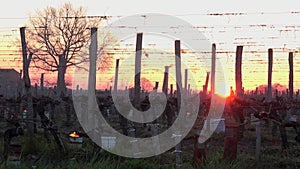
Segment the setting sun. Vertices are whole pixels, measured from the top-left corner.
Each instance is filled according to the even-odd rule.
[[[230,88],[229,87],[223,88],[223,86],[221,90],[220,88],[219,91],[217,88],[216,93],[217,94],[225,98],[229,96],[230,96]],[[224,86],[226,86],[225,84]]]

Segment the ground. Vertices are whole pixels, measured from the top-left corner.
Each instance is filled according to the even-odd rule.
[[[58,126],[62,139],[68,150],[67,154],[62,153],[52,137],[48,140],[44,138],[43,129],[38,125],[38,132],[34,138],[35,151],[28,148],[32,146],[28,143],[26,134],[13,139],[13,143],[22,144],[22,153],[21,164],[18,168],[78,168],[117,168],[121,169],[136,168],[175,168],[175,159],[174,148],[158,156],[144,159],[133,159],[121,157],[99,149],[91,140],[84,138],[84,142],[81,148],[71,147],[68,140],[68,132],[75,130],[80,130],[80,125],[75,114],[72,114],[71,125],[66,125],[66,118],[64,114],[55,115],[55,124]],[[264,169],[269,168],[271,169],[300,168],[300,145],[294,139],[296,135],[292,128],[288,128],[287,132],[289,144],[289,149],[282,150],[279,130],[274,137],[271,133],[272,128],[271,125],[262,121],[261,126],[262,139],[261,146],[261,157],[259,160],[255,158],[255,145],[256,141],[255,126],[250,124],[246,124],[243,136],[238,138],[238,146],[237,159],[232,161],[223,159],[224,147],[224,133],[214,133],[207,143],[207,157],[206,162],[203,162],[199,168],[234,168],[238,169],[241,168],[248,169],[259,168]],[[191,139],[193,135],[192,131],[182,142],[182,164],[181,168],[195,168],[193,161],[194,141],[196,140]],[[9,128],[3,118],[0,122],[0,136],[3,138],[4,131]],[[112,115],[107,120],[118,129],[117,116]],[[151,136],[151,131],[146,129],[142,129],[137,131],[145,137]],[[0,158],[1,161],[0,168],[17,168],[12,165],[5,166],[3,159],[3,155]],[[3,139],[0,139],[0,152],[3,152]]]
[[[247,125],[245,128],[244,136],[238,140],[238,151],[237,160],[230,162],[223,159],[224,133],[215,133],[210,139],[207,144],[207,158],[206,163],[201,166],[204,168],[263,168],[276,168],[280,169],[287,168],[296,168],[300,167],[300,147],[297,142],[293,139],[295,134],[292,129],[288,130],[290,148],[286,150],[281,149],[280,136],[272,137],[270,127],[262,124],[262,145],[261,158],[258,162],[255,158],[255,126]],[[93,154],[94,144],[90,141],[86,139],[83,148],[71,149],[67,155],[61,154],[57,146],[53,141],[49,142],[44,139],[42,134],[42,130],[38,130],[39,134],[35,136],[36,139],[37,151],[29,155],[26,149],[27,143],[23,140],[24,136],[17,137],[14,141],[23,144],[23,152],[21,164],[24,168],[32,166],[35,166],[43,168],[56,166],[58,168],[65,166],[68,168],[79,168],[83,166],[91,168],[105,166],[113,168],[123,167],[132,165],[132,168],[139,168],[139,165],[150,168],[154,167],[169,168],[174,168],[175,156],[172,152],[172,149],[164,153],[159,156],[145,159],[130,159],[117,156],[105,151],[99,151],[99,154]],[[183,163],[182,168],[193,168],[193,140],[190,139],[182,141],[182,145],[183,150],[182,157]],[[64,142],[68,144],[67,136],[63,134]],[[3,149],[3,140],[1,140],[1,152]],[[9,167],[2,164],[1,168]],[[5,123],[1,123],[2,127]],[[1,133],[3,134],[3,129]]]

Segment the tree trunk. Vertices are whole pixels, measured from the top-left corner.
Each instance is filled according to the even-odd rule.
[[[66,67],[67,69],[66,65],[67,63],[65,57],[62,55],[60,55],[59,58],[58,72],[57,83],[57,96],[60,97],[64,96],[66,93],[66,88],[65,79]]]

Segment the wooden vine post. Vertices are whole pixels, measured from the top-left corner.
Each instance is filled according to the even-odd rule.
[[[91,132],[92,131],[96,128],[97,122],[96,118],[97,110],[96,91],[96,62],[98,45],[97,40],[97,28],[91,28],[91,43],[89,49],[90,64],[89,67],[88,86],[88,108],[87,121],[85,121],[85,124],[89,124],[88,127],[87,132]]]
[[[165,69],[164,76],[162,90],[163,92],[167,97],[168,93],[168,80],[169,70],[169,66],[165,66]]]
[[[243,93],[242,84],[242,54],[243,46],[237,46],[236,53],[235,74],[236,92],[236,96],[234,96],[232,86],[231,89],[230,99],[226,104],[225,111],[227,115],[226,115],[225,124],[225,128],[224,149],[224,153],[223,157],[224,159],[235,160],[237,157],[237,152],[238,134],[242,137],[243,129],[232,115],[233,114],[243,113],[241,112],[232,112],[235,111],[231,106],[235,106],[233,100],[234,97],[238,97],[236,98],[242,97]]]
[[[119,65],[119,59],[116,59],[115,75],[114,85],[114,89],[113,90],[116,95],[118,88],[117,90],[118,83],[118,79]]]
[[[44,96],[44,73],[41,74],[40,82],[41,92],[41,96]]]
[[[205,85],[203,85],[203,98],[207,95],[207,91],[209,80],[210,72],[207,72],[206,76]]]
[[[184,91],[186,95],[188,92],[188,69],[185,69],[185,73],[184,86]]]
[[[173,98],[173,84],[170,84],[170,94],[169,92],[171,98],[172,96]]]
[[[242,97],[243,92],[242,87],[242,58],[243,46],[237,46],[236,53],[236,58],[235,71],[236,93],[237,97]]]
[[[289,99],[291,99],[292,101],[293,97],[294,90],[293,81],[293,77],[294,79],[293,74],[293,52],[289,52],[289,59],[288,57],[289,61]]]
[[[201,137],[200,132],[201,134],[201,127],[203,126],[197,126],[202,123],[201,122],[202,119],[198,117],[196,120],[194,127],[196,129],[195,133],[194,152],[193,159],[195,167],[196,168],[200,168],[201,164],[206,161],[206,142],[203,143],[199,142],[199,138]],[[202,94],[200,100],[202,100],[200,104],[201,104],[206,101],[207,95],[207,90],[208,86],[209,78],[210,73],[208,72],[207,71],[205,83],[203,86],[203,89]],[[203,115],[206,116],[205,112]]]
[[[140,94],[141,86],[140,82],[141,72],[141,65],[142,47],[142,41],[143,35],[142,33],[138,33],[137,36],[136,41],[136,45],[135,62],[135,71],[134,88],[134,103],[136,108],[138,108],[140,105]]]
[[[25,92],[25,94],[27,102],[27,115],[28,119],[33,119],[33,105],[31,91],[31,85],[29,73],[29,68],[33,53],[30,52],[28,56],[27,53],[27,45],[25,37],[25,27],[21,27],[20,29],[21,41],[22,48],[23,66],[23,77]],[[29,142],[30,150],[34,151],[33,136],[34,138],[34,125],[33,123],[29,123],[27,126],[28,128],[28,132]]]
[[[223,158],[226,159],[231,160],[235,160],[237,157],[237,146],[238,138],[237,140],[238,134],[238,128],[239,126],[236,121],[232,116],[227,116],[225,122],[225,129],[224,146],[224,151]]]
[[[178,110],[177,114],[179,115],[181,113],[179,113],[181,105],[181,99],[183,91],[182,90],[182,85],[181,66],[181,44],[180,40],[176,40],[175,43],[175,56],[176,74],[176,83],[177,89],[176,87],[177,93],[177,110]],[[181,131],[174,131],[176,132],[172,135],[175,139],[176,146],[175,147],[176,161],[176,166],[179,167],[180,167],[182,163],[182,159],[181,154],[182,153],[181,148]],[[177,118],[181,118],[183,117],[179,117]]]
[[[273,49],[268,49],[268,81],[267,96],[267,101],[270,102],[272,101],[272,74],[273,58]]]
[[[211,70],[211,94],[214,94],[215,92],[215,78],[216,62],[216,45],[214,44],[212,44],[212,55]]]
[[[211,66],[211,94],[210,92],[211,98],[215,95],[215,82],[216,66],[216,44],[214,44],[216,43],[212,44],[212,51]],[[206,124],[206,128],[209,132],[210,131],[210,127],[211,121],[209,120],[211,120],[209,115],[207,113]]]
[[[235,73],[236,93],[236,97],[238,98],[242,98],[243,96],[242,76],[242,58],[243,46],[237,46],[236,53]],[[239,138],[242,138],[243,136],[244,129],[244,125],[240,125],[242,126],[239,126]],[[234,112],[237,114],[243,114],[243,112]],[[243,121],[240,121],[240,123],[243,123]],[[243,109],[240,110],[243,111]]]
[[[140,102],[141,94],[141,85],[140,81],[141,73],[141,63],[142,49],[142,45],[143,33],[137,33],[136,41],[135,60],[135,69],[134,88],[134,104],[135,108],[139,109],[140,108],[141,100]],[[136,133],[136,129],[132,127],[132,128],[129,129],[129,136],[133,137],[131,141],[130,141],[132,148],[134,152],[133,153],[134,156],[140,153],[140,151],[138,145],[136,137],[135,139]],[[135,113],[134,115],[136,115]]]

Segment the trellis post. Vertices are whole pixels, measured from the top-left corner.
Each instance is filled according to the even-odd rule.
[[[182,84],[181,67],[181,51],[180,40],[176,40],[175,43],[175,55],[176,73],[176,77],[177,95],[177,105],[179,111],[181,106],[182,88]],[[181,140],[181,132],[180,130],[178,131],[174,131],[176,132],[172,135],[175,137],[175,143],[179,143],[175,145],[176,160],[176,166],[179,167],[180,167],[182,162],[181,155],[181,142],[178,140]],[[179,114],[181,113],[177,112],[179,116]]]
[[[267,100],[268,102],[272,101],[272,73],[273,57],[273,51],[272,49],[268,49],[268,83],[267,96]]]
[[[242,85],[242,58],[243,46],[237,46],[236,53],[236,57],[235,72],[236,88],[236,94],[238,97],[242,97],[243,92]]]
[[[115,94],[117,92],[118,80],[119,65],[119,59],[116,59],[115,75],[114,86],[113,92],[114,90]]]
[[[211,94],[215,94],[215,78],[216,62],[216,44],[212,44],[212,53],[211,68]]]
[[[136,45],[135,62],[135,69],[134,90],[134,102],[136,107],[139,107],[140,103],[140,94],[141,86],[140,82],[141,70],[141,64],[142,46],[142,39],[143,35],[142,33],[138,33],[137,36],[136,41]]]
[[[97,28],[93,27],[95,28],[91,28],[91,42],[89,50],[90,63],[89,67],[88,86],[88,111],[87,118],[85,118],[89,121],[85,121],[88,126],[88,131],[86,132],[90,132],[92,131],[96,128],[97,122],[96,118],[95,118],[97,110],[96,91],[96,67],[97,51],[98,47],[97,36]]]
[[[34,53],[30,53],[27,57],[27,45],[25,37],[25,27],[21,27],[20,29],[21,41],[22,48],[23,66],[23,77],[25,90],[25,94],[27,99],[27,117],[30,119],[34,118],[33,117],[33,107],[31,89],[31,85],[29,73],[29,67],[33,54]],[[28,131],[29,141],[31,149],[35,148],[34,147],[33,141],[34,131],[34,127],[33,123],[29,123],[31,124],[28,124]]]
[[[164,76],[162,90],[164,94],[165,92],[166,97],[168,94],[168,78],[169,70],[169,66],[165,66]]]
[[[41,92],[41,96],[44,96],[44,73],[41,74],[40,82]]]
[[[293,97],[294,88],[293,83],[293,52],[289,52],[289,59],[288,57],[289,61],[289,97],[292,101]]]

